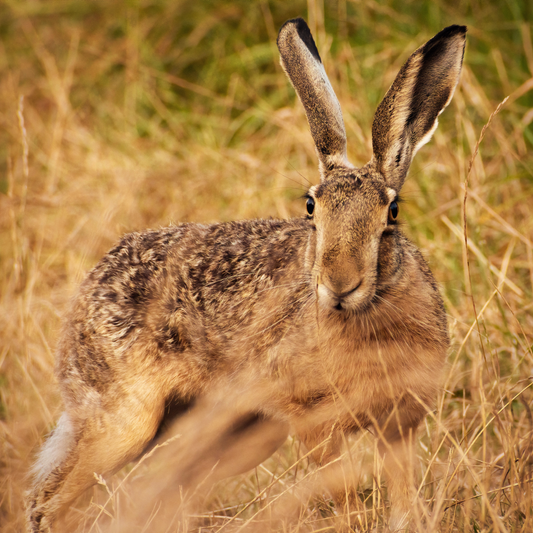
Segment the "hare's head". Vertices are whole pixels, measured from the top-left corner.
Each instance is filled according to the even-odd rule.
[[[278,41],[282,65],[303,104],[318,153],[321,182],[308,191],[307,211],[315,230],[308,252],[308,260],[318,287],[319,300],[325,307],[358,311],[367,307],[377,293],[393,285],[402,270],[402,250],[396,224],[398,213],[398,197],[412,159],[419,147],[428,142],[438,123],[438,117],[451,99],[459,78],[465,44],[466,26],[449,26],[412,54],[400,71],[376,112],[372,128],[373,157],[363,168],[356,168],[347,160],[345,128],[339,103],[328,79],[309,29],[302,18],[286,21],[280,31]]]

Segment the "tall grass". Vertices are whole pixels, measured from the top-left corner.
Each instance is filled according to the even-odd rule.
[[[256,217],[290,217],[303,213],[302,193],[318,179],[316,156],[302,109],[279,66],[274,38],[284,19],[302,15],[308,20],[344,111],[351,161],[361,165],[369,159],[372,113],[408,54],[447,24],[460,23],[470,26],[462,81],[432,141],[418,154],[403,192],[402,217],[408,234],[425,253],[444,294],[453,341],[443,392],[420,433],[419,493],[422,503],[415,518],[427,531],[526,532],[533,531],[533,302],[533,5],[529,0],[438,2],[403,0],[318,2],[172,0],[148,1],[3,0],[0,4],[0,491],[0,529],[5,533],[23,530],[22,497],[31,458],[62,410],[52,369],[60,319],[82,278],[123,232],[187,221],[207,222]],[[294,438],[257,470],[214,486],[186,527],[234,530],[241,528],[313,531],[333,530],[328,495],[304,495],[298,488],[315,470]],[[151,460],[99,484],[70,514],[80,523],[78,531],[100,530],[116,520],[129,497],[128,482],[151,471]],[[387,500],[372,453],[373,442],[362,434],[351,443],[367,467],[359,488],[368,508],[366,525],[379,524]],[[270,522],[282,502],[297,510],[280,522]]]

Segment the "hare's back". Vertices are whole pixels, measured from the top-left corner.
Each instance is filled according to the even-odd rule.
[[[246,328],[253,328],[265,305],[291,306],[300,297],[294,293],[305,289],[302,271],[309,226],[305,219],[283,220],[256,220],[207,225],[187,224],[149,231],[128,234],[101,260],[84,281],[66,322],[59,348],[58,371],[61,382],[82,383],[101,392],[117,379],[117,373],[135,375],[158,366],[176,363],[206,367],[216,365]]]

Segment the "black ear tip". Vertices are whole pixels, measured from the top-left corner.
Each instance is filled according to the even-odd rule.
[[[281,27],[278,34],[278,40],[277,38],[278,43],[283,37],[286,33],[296,30],[296,32],[300,35],[301,33],[305,34],[306,32],[310,34],[310,31],[304,19],[302,18],[293,18],[295,19],[290,19],[285,22]]]
[[[459,25],[452,25],[445,28],[438,33],[424,45],[421,49],[423,55],[428,58],[440,53],[448,48],[449,44],[452,44],[452,46],[464,49],[466,38],[467,27]]]
[[[434,38],[449,38],[453,37],[457,35],[465,36],[467,32],[467,26],[461,25],[452,25],[445,28],[438,33]]]
[[[279,33],[281,33],[284,28],[288,25],[294,25],[296,26],[301,25],[306,28],[309,32],[309,29],[304,19],[300,17],[296,18],[295,18],[287,20],[282,26]]]
[[[296,32],[301,40],[316,59],[321,63],[321,59],[317,48],[309,28],[307,24],[303,18],[294,18],[286,21],[280,29],[278,36],[278,47],[284,33],[291,30]]]

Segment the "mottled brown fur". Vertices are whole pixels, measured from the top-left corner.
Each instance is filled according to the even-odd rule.
[[[324,463],[339,455],[342,433],[371,427],[378,437],[392,502],[391,528],[401,527],[411,504],[409,461],[415,431],[436,394],[449,343],[445,311],[432,275],[420,252],[403,235],[389,213],[417,147],[428,140],[439,114],[450,99],[460,73],[466,28],[454,26],[444,30],[411,56],[379,107],[373,127],[374,159],[358,170],[348,162],[342,114],[307,26],[300,18],[284,24],[278,40],[283,65],[305,107],[319,156],[322,181],[308,192],[315,205],[313,215],[291,220],[257,220],[208,225],[188,224],[127,235],[91,270],[72,306],[58,348],[57,371],[66,410],[35,467],[35,480],[28,496],[28,527],[31,532],[48,531],[58,514],[95,481],[93,473],[110,474],[145,451],[168,418],[188,412],[196,400],[220,393],[217,401],[236,415],[210,450],[217,460],[227,459],[231,467],[219,466],[224,475],[255,465],[281,444],[291,426],[311,450],[325,440],[325,446],[314,452],[316,462]],[[334,465],[323,479],[342,505],[345,491]],[[193,482],[201,467],[191,459],[176,476],[181,483]],[[254,444],[239,464],[232,453],[246,437]],[[262,446],[252,432],[259,426],[266,431]],[[209,465],[205,451],[202,447],[201,464]]]

